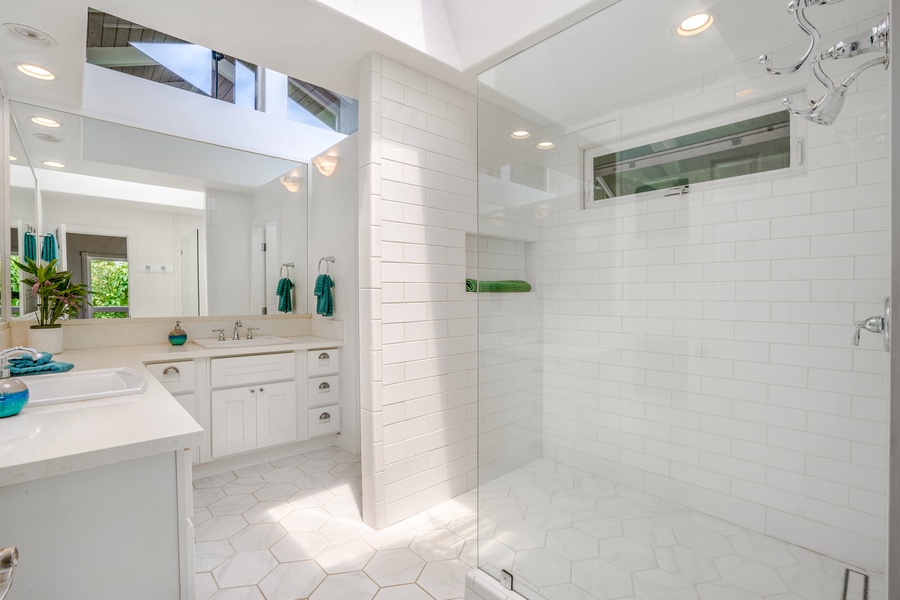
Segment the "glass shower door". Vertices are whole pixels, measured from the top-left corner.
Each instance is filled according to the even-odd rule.
[[[870,68],[851,85],[839,115],[830,127],[788,114],[782,100],[792,96],[795,108],[822,97],[824,90],[807,64],[788,77],[771,77],[757,57],[770,51],[775,66],[799,60],[807,46],[783,3],[693,2],[640,3],[624,0],[500,64],[479,76],[479,235],[469,240],[469,277],[484,281],[525,280],[532,286],[529,292],[479,292],[479,568],[529,599],[641,598],[656,599],[834,598],[883,597],[886,546],[889,363],[882,332],[891,271],[890,136],[888,73]],[[821,51],[880,22],[888,9],[886,2],[868,1],[810,8],[822,36]],[[705,8],[713,24],[697,35],[679,35],[678,23]],[[873,55],[823,63],[826,72],[839,82]]]

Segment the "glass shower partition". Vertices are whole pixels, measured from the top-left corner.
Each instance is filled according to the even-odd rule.
[[[797,106],[823,94],[808,64],[790,76],[773,78],[757,60],[766,51],[779,66],[800,58],[808,47],[783,3],[657,1],[652,11],[635,0],[623,0],[479,75],[479,231],[469,239],[468,277],[482,281],[525,280],[532,286],[528,292],[478,292],[479,402],[478,566],[525,598],[540,600],[607,598],[735,600],[779,597],[808,599],[883,597],[886,544],[888,437],[888,357],[878,330],[890,284],[889,76],[880,68],[868,70],[851,85],[836,123],[828,127],[786,114],[783,97],[792,96]],[[810,8],[822,35],[822,50],[879,22],[888,9],[883,0]],[[695,36],[679,35],[678,24],[704,5],[714,24]],[[825,64],[837,82],[870,57]],[[851,345],[857,320],[863,324],[858,346]]]

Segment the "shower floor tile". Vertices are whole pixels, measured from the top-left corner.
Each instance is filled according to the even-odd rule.
[[[840,600],[843,584],[844,563],[623,486],[615,484],[543,458],[481,485],[479,539],[482,569],[497,577],[501,568],[514,573],[514,589],[530,600],[584,600],[589,598],[633,600]],[[870,575],[868,600],[884,600],[883,577]]]
[[[337,448],[327,448],[194,481],[196,600],[254,599],[259,600],[309,599],[318,600],[456,600],[464,597],[466,573],[475,567],[475,494],[467,493],[383,530],[373,530],[361,521],[360,459]]]

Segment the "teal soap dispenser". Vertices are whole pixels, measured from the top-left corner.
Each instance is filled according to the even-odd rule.
[[[30,354],[34,360],[38,360],[42,355],[31,348],[17,347],[0,352],[0,418],[10,417],[19,413],[27,403],[29,398],[29,391],[25,383],[19,379],[11,376],[7,358],[14,354]]]
[[[179,346],[185,344],[187,337],[187,333],[181,329],[181,321],[176,321],[175,329],[169,332],[168,336],[168,340],[171,345],[175,346]]]

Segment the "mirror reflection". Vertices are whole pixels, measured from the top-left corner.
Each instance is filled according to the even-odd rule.
[[[34,309],[34,301],[29,294],[23,292],[20,286],[20,274],[13,261],[21,260],[26,234],[35,232],[38,225],[36,218],[37,213],[36,204],[37,186],[33,168],[16,124],[15,117],[10,113],[9,127],[10,131],[10,210],[11,220],[9,233],[10,245],[10,256],[1,267],[3,273],[8,274],[8,281],[10,285],[10,315],[15,318]]]
[[[41,228],[36,234],[36,252],[46,258],[57,257],[62,268],[73,272],[73,279],[90,285],[93,305],[78,315],[82,318],[107,318],[263,314],[278,314],[277,282],[285,264],[293,264],[289,276],[298,286],[292,311],[306,314],[307,204],[306,165],[275,157],[241,151],[12,101],[9,106],[21,130],[23,146],[34,161],[38,192],[29,215],[24,187],[13,199],[12,226]]]

